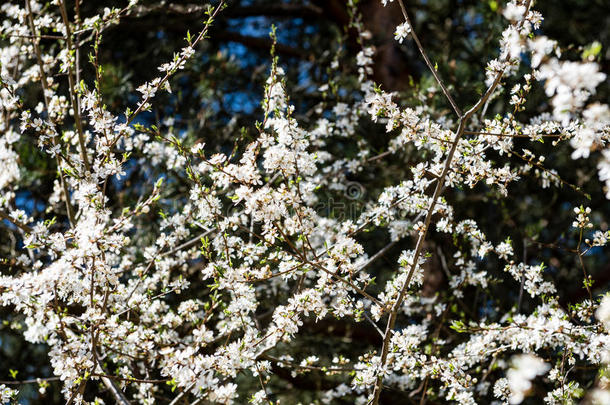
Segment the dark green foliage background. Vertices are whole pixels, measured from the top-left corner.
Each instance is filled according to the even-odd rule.
[[[359,48],[353,31],[345,29],[348,15],[341,0],[281,1],[273,0],[229,1],[194,60],[170,82],[174,93],[161,95],[153,104],[153,112],[142,115],[142,123],[162,125],[167,118],[174,117],[173,132],[185,136],[187,145],[205,139],[207,150],[230,152],[235,142],[242,146],[257,133],[253,123],[261,118],[260,100],[269,69],[270,28],[273,23],[278,27],[278,57],[287,74],[291,102],[296,105],[296,116],[307,128],[310,110],[322,100],[330,108],[338,101],[352,101],[357,84],[354,59]],[[525,179],[509,186],[509,198],[499,198],[496,192],[484,186],[447,191],[446,197],[456,209],[456,219],[474,218],[494,244],[510,236],[520,259],[525,255],[531,264],[544,262],[558,287],[565,308],[587,298],[576,256],[564,248],[573,248],[572,207],[583,204],[593,208],[593,221],[603,230],[607,229],[610,207],[597,180],[595,153],[592,159],[572,161],[568,144],[557,146],[516,142],[516,151],[525,146],[546,157],[547,168],[556,169],[564,180],[582,189],[579,193],[568,187],[541,189],[537,180]],[[469,106],[483,90],[484,66],[497,53],[499,37],[506,21],[501,16],[501,2],[484,0],[420,0],[407,2],[418,35],[460,105]],[[100,57],[103,68],[102,94],[111,111],[120,113],[137,101],[135,88],[158,74],[156,67],[183,46],[187,30],[194,34],[200,29],[203,13],[182,11],[190,2],[170,0],[166,6],[144,0],[138,16],[130,16],[103,34]],[[434,84],[410,39],[399,45],[392,37],[399,13],[396,3],[383,10],[378,0],[360,1],[366,27],[374,34],[372,41],[382,53],[376,59],[375,79],[386,89],[401,91],[404,104],[413,106],[423,102],[434,105],[440,118],[451,113],[441,95],[421,91]],[[595,40],[603,45],[596,59],[607,74],[610,70],[610,2],[602,0],[539,0],[534,6],[544,14],[543,32],[560,43],[568,57],[577,60]],[[0,310],[0,380],[12,381],[10,370],[18,371],[17,380],[52,376],[44,345],[29,345],[8,324],[19,322],[9,307]],[[305,324],[299,358],[310,354],[359,353],[381,345],[378,336],[363,324],[358,327],[339,321],[328,320],[318,324]],[[144,185],[163,174],[168,180],[161,204],[167,213],[181,206],[188,186],[182,173],[160,173],[158,168],[139,160],[137,152],[126,166],[127,178],[111,183],[107,191],[113,208],[119,213],[122,206],[136,202]],[[503,273],[501,264],[488,261],[479,263],[504,283],[493,284],[485,291],[467,290],[462,303],[457,303],[450,319],[478,320],[483,318],[498,320],[517,300],[518,285]],[[33,215],[44,218],[44,201],[51,194],[56,163],[36,149],[33,142],[24,142],[20,151],[24,187],[17,200]],[[377,195],[383,188],[410,176],[409,168],[423,157],[415,149],[378,160],[362,173],[346,173],[347,178],[363,185],[368,197]],[[293,379],[288,372],[278,369],[270,387],[285,404],[314,400],[316,391],[336,386],[335,379],[314,373]],[[586,258],[587,267],[595,280],[594,291],[599,294],[607,289],[610,273],[607,251],[593,250]],[[20,402],[27,404],[63,404],[57,381],[51,383],[46,395],[38,395],[36,383],[21,387]],[[382,126],[363,123],[357,134],[372,145],[376,154],[386,150],[389,138]],[[396,258],[410,241],[401,242],[370,270],[383,283],[395,268]],[[340,54],[342,76],[330,73],[340,90],[323,98],[317,88],[329,79],[328,67],[336,53]],[[0,257],[11,257],[10,251],[19,245],[19,236],[4,222],[0,222]],[[374,253],[389,242],[387,233],[375,230],[360,237],[368,253]],[[549,109],[538,84],[521,119]],[[357,153],[352,140],[337,140],[330,148],[336,155],[352,156]],[[382,404],[412,403],[408,393],[384,391]],[[442,248],[450,259],[455,248],[451,239],[432,233],[431,244]],[[85,1],[81,7],[83,18],[100,11],[106,4],[101,1]],[[442,273],[434,286],[427,286],[430,294],[446,294],[447,283]],[[490,108],[488,116],[505,111],[508,97],[499,98]],[[26,271],[5,260],[0,266],[3,275]],[[603,83],[594,99],[608,103],[609,87]],[[92,84],[92,67],[83,60],[83,80]],[[584,387],[591,385],[591,372],[582,372],[579,376]],[[521,163],[517,158],[497,157],[497,162]],[[37,91],[23,96],[34,106]],[[527,314],[534,306],[526,298],[522,306]],[[97,395],[113,403],[102,387]],[[137,226],[154,228],[153,221],[143,222]],[[170,398],[169,388],[160,397]]]

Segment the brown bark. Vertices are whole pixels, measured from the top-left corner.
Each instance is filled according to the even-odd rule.
[[[404,51],[401,50],[401,46],[394,38],[395,27],[403,22],[399,10],[392,4],[384,7],[379,0],[366,0],[361,3],[360,10],[365,28],[372,33],[373,44],[376,48],[376,54],[374,58],[374,80],[388,91],[396,91],[409,89],[410,77],[414,71],[409,64]],[[322,14],[340,26],[346,26],[350,20],[344,1],[336,0],[314,0],[315,5],[323,10]],[[350,43],[354,48],[358,47],[353,36]]]
[[[374,78],[376,82],[380,83],[385,90],[392,91],[406,90],[409,87],[410,77],[413,72],[407,61],[406,56],[400,45],[394,38],[395,27],[403,22],[400,14],[394,4],[390,4],[384,8],[379,0],[369,0],[362,3],[361,10],[365,26],[371,33],[374,39],[377,50],[374,60]]]

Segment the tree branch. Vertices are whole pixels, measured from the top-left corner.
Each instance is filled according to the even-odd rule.
[[[456,103],[446,87],[438,75],[436,68],[432,64],[427,55],[423,47],[407,13],[403,1],[399,0],[399,4],[404,18],[405,20],[411,28],[411,34],[416,44],[418,49],[430,71],[441,88],[442,91],[448,100],[456,114],[460,117],[462,116],[462,112]]]
[[[225,31],[215,33],[215,38],[221,40],[237,42],[251,48],[261,49],[267,52],[270,50],[273,43],[270,39],[250,36],[245,36],[237,33]],[[308,59],[309,54],[306,50],[277,43],[276,42],[275,47],[276,52],[289,56],[297,57],[303,59]]]
[[[30,1],[26,0],[25,3],[28,23],[33,37],[33,44],[40,72],[41,84],[43,91],[43,98],[46,112],[49,117],[49,101],[47,95],[47,79],[42,58],[42,55],[39,44],[39,38],[37,38],[36,28],[34,24],[31,10]],[[74,213],[70,203],[70,195],[61,168],[59,157],[56,155],[56,160],[61,183],[64,194],[67,214],[71,227],[75,224]],[[54,135],[51,139],[54,145],[58,142]]]
[[[398,297],[390,312],[384,335],[381,357],[372,399],[370,405],[378,405],[383,381],[383,375],[382,370],[385,366],[390,346],[390,342],[399,310],[403,302],[411,280],[413,276],[420,257],[434,211],[434,209],[444,189],[446,178],[450,170],[452,161],[459,142],[463,135],[467,124],[470,119],[486,102],[493,93],[503,77],[504,69],[498,72],[494,80],[485,93],[474,106],[462,115],[456,105],[454,108],[460,117],[456,134],[448,154],[446,158],[442,172],[439,178],[429,207],[424,222],[423,228],[419,235],[413,256],[412,262],[409,268],[406,279],[400,290]],[[531,4],[531,0],[527,4],[523,20],[528,12]],[[399,1],[406,19],[406,12],[402,0]],[[429,62],[422,49],[420,49],[425,59]],[[448,93],[445,95],[452,101]],[[440,84],[440,79],[435,75],[436,77]]]
[[[11,217],[5,212],[1,210],[0,211],[0,219],[4,219],[8,221],[22,230],[27,233],[32,233],[33,229],[29,226],[16,220]]]

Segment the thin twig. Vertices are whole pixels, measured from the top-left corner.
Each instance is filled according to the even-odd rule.
[[[29,226],[19,221],[14,219],[11,217],[5,212],[1,210],[0,211],[0,219],[4,219],[8,221],[22,230],[27,233],[32,233],[33,229]]]
[[[404,18],[405,20],[411,28],[411,33],[419,51],[432,74],[439,85],[443,93],[447,98],[458,117],[462,117],[462,112],[456,103],[446,87],[438,75],[436,68],[432,64],[427,55],[412,24],[404,5],[403,0],[398,0]]]
[[[48,377],[44,378],[40,378],[32,379],[17,381],[0,381],[0,384],[7,385],[13,385],[30,384],[44,382],[49,382],[56,381],[60,380],[60,377]]]
[[[49,107],[49,102],[47,94],[48,87],[47,79],[42,58],[42,54],[38,42],[38,37],[32,40],[40,72],[41,84],[43,91],[43,97],[45,109],[50,120]],[[56,156],[56,160],[61,183],[64,194],[67,213],[69,221],[71,226],[74,226],[75,220],[73,209],[70,203],[70,195],[62,171],[60,161],[58,156]],[[31,8],[29,0],[25,0],[26,10],[29,26],[33,36],[36,37],[36,29],[33,20]],[[57,142],[55,135],[51,139],[54,146]],[[58,134],[56,130],[54,134]]]
[[[382,256],[395,245],[398,243],[398,240],[394,240],[396,241],[392,241],[380,250],[374,255],[364,264],[358,269],[358,272],[360,272]]]
[[[96,374],[96,376],[99,376],[104,384],[112,394],[115,399],[117,404],[126,405],[130,405],[130,403],[125,396],[122,391],[118,388],[116,384],[111,378],[101,364],[98,361],[98,366],[102,373],[103,374]],[[94,348],[93,353],[98,357],[96,352]]]
[[[527,240],[525,237],[523,240],[523,261],[524,267],[521,276],[520,288],[517,307],[517,313],[520,313],[522,303],[524,287],[525,287],[525,275],[527,263]]]
[[[444,189],[445,180],[450,170],[452,161],[459,142],[464,133],[467,123],[471,118],[487,101],[493,93],[503,77],[504,69],[497,73],[493,82],[479,101],[464,114],[458,114],[460,117],[457,131],[451,147],[446,158],[443,170],[438,179],[432,200],[428,209],[424,224],[417,241],[410,268],[409,268],[406,279],[400,290],[398,297],[391,309],[385,331],[380,360],[377,372],[377,376],[373,392],[373,397],[369,404],[378,405],[383,383],[383,369],[386,363],[389,351],[391,338],[399,310],[403,302],[410,283],[418,264],[419,258],[423,250],[423,247],[434,211],[434,209],[441,194]],[[404,15],[408,18],[402,0],[399,0]],[[531,1],[528,1],[523,19],[529,10]],[[420,49],[425,59],[427,60],[424,52]]]
[[[77,129],[78,138],[80,149],[82,159],[86,170],[90,173],[91,169],[89,162],[86,149],[86,144],[82,126],[82,121],[79,108],[81,107],[75,91],[75,82],[73,68],[71,61],[68,62],[68,77],[70,98],[74,115],[75,125]],[[70,23],[65,5],[65,0],[60,1],[60,10],[66,31],[66,40],[69,53],[70,52],[75,51],[71,37]],[[76,68],[78,71],[79,67],[77,63]],[[78,62],[78,57],[75,61]]]

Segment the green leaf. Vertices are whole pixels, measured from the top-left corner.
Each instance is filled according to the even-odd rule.
[[[582,59],[585,61],[591,61],[596,59],[600,54],[602,50],[602,44],[598,41],[594,41],[594,42],[584,49],[582,53]]]

